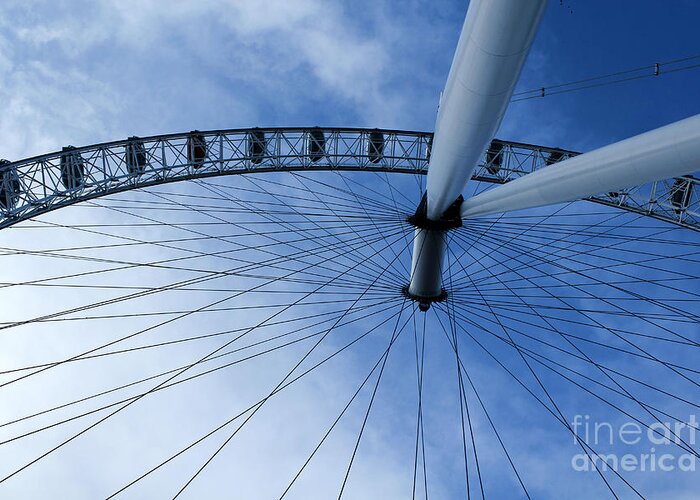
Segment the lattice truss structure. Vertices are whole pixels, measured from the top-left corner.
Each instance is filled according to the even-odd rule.
[[[122,191],[176,181],[214,176],[281,170],[369,170],[426,174],[432,141],[432,133],[373,129],[272,128],[268,129],[256,128],[185,133],[129,139],[76,148],[69,145],[61,151],[13,162],[1,159],[0,229],[64,206]],[[640,185],[623,191],[603,193],[588,200],[643,214],[700,231],[700,180],[691,175]],[[501,184],[578,154],[567,150],[494,139],[472,177],[479,181]]]

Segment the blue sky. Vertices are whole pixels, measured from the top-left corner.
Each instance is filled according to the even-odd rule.
[[[0,7],[0,157],[15,159],[60,149],[139,135],[256,126],[338,126],[433,130],[437,104],[467,7],[467,1],[387,0],[344,2],[335,0],[203,1],[29,1],[7,0]],[[551,0],[516,92],[700,54],[699,3],[688,0],[670,2]],[[586,151],[700,112],[700,68],[654,78],[515,103],[509,108],[498,138]],[[12,495],[42,497],[59,483],[72,498],[101,496],[113,487],[115,475],[124,480],[171,451],[172,434],[185,427],[194,435],[209,428],[220,413],[233,411],[225,395],[247,398],[275,378],[272,372],[250,387],[235,387],[222,375],[203,391],[192,388],[161,403],[183,420],[163,420],[156,402],[102,434],[11,486]],[[330,401],[337,405],[355,382],[341,378],[339,367],[284,401],[291,420],[298,422],[294,433],[284,432],[272,414],[261,419],[258,433],[245,437],[236,454],[213,464],[210,480],[199,482],[191,496],[219,494],[230,471],[256,461],[247,478],[236,478],[239,493],[253,496],[268,474],[298,459],[334,409],[320,409],[309,418],[308,407]],[[515,449],[530,459],[524,466],[535,484],[536,497],[583,497],[602,493],[568,468],[571,452],[566,433],[549,442],[553,426],[542,422],[534,404],[512,388],[513,382],[474,351],[467,355],[493,404],[520,418],[500,421]],[[362,484],[348,494],[355,498],[399,498],[406,493],[403,470],[413,451],[404,445],[413,423],[405,414],[414,401],[400,395],[413,382],[388,373],[394,392],[376,412],[384,417],[369,432],[366,460],[358,464]],[[434,498],[458,498],[464,493],[458,460],[460,443],[451,442],[456,415],[453,389],[440,383],[450,352],[442,345],[430,360],[433,434],[427,446],[434,454]],[[35,330],[52,356],[32,351],[32,344],[8,340],[1,358],[9,367],[59,357],[90,344],[69,327],[60,328],[70,341],[57,341],[54,330]],[[698,480],[696,474],[635,476],[657,498],[670,490],[676,498],[692,498]],[[491,496],[506,498],[521,494],[494,444],[482,451],[484,463],[491,463]],[[3,417],[30,411],[47,393],[47,385],[36,384],[6,395]],[[332,483],[345,462],[331,452],[353,446],[353,429],[341,431],[313,477]],[[69,232],[53,238],[4,237],[3,245],[21,248],[66,247],[77,243]],[[47,305],[24,289],[13,307],[4,309],[5,321],[41,313]],[[172,478],[181,479],[207,455],[206,450],[140,491],[160,493]],[[85,214],[76,209],[47,221],[122,220],[107,212]],[[573,415],[580,395],[553,377],[548,382],[561,391],[562,403]],[[64,388],[81,379],[73,372],[47,382],[57,402]],[[358,373],[367,368],[366,350],[342,360],[342,368]],[[84,302],[84,297],[67,293],[49,304],[56,309]],[[29,458],[45,444],[34,440],[30,446],[13,448],[8,454]],[[23,280],[37,271],[28,260],[7,279]],[[132,367],[115,363],[107,368],[118,380],[127,379]],[[136,231],[143,238],[165,238],[172,234],[166,229]],[[620,424],[625,421],[592,404],[599,416]],[[406,343],[396,358],[410,361],[412,344]],[[260,370],[241,368],[240,378],[260,377]],[[284,367],[297,351],[271,362],[274,367]],[[526,373],[513,353],[502,352],[506,360]],[[156,356],[150,361],[165,369],[174,361]],[[81,245],[102,241],[96,235],[81,235]],[[186,363],[193,353],[179,350],[173,358]],[[184,299],[171,297],[167,306],[190,306]],[[82,268],[61,260],[61,273]],[[313,485],[303,484],[297,495],[312,495]],[[205,192],[180,186],[168,193]],[[146,275],[152,284],[167,278],[155,273]],[[489,424],[482,414],[474,418],[482,430]],[[649,248],[672,255],[666,245]],[[98,377],[85,383],[97,391]],[[224,320],[216,319],[205,324],[212,329]],[[676,359],[693,362],[685,351]],[[697,326],[680,325],[695,335]],[[676,390],[691,391],[679,381]],[[140,276],[124,275],[123,283]],[[186,328],[202,326],[193,320]],[[645,325],[627,326],[644,331]],[[276,448],[278,456],[265,455]]]
[[[55,148],[67,142],[85,143],[137,133],[142,135],[196,128],[205,129],[245,126],[322,125],[368,126],[428,130],[433,126],[437,97],[444,82],[463,17],[465,2],[403,2],[400,7],[390,2],[272,2],[263,9],[255,3],[177,2],[166,10],[154,3],[77,2],[7,2],[3,7],[2,51],[3,99],[7,106],[1,123],[7,156],[20,156]],[[692,15],[697,5],[678,1],[659,6],[658,2],[550,2],[519,88],[527,89],[565,82],[690,55],[697,44]],[[541,141],[548,132],[556,144],[574,149],[587,149],[693,114],[698,102],[692,91],[699,77],[691,71],[660,78],[518,104],[510,113],[501,133],[511,139]]]

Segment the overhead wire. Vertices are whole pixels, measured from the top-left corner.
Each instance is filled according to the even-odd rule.
[[[692,61],[700,61],[700,55],[693,55],[687,57],[649,64],[629,69],[554,85],[540,87],[514,93],[510,102],[517,102],[526,100],[539,99],[550,96],[607,86],[641,79],[658,77],[667,74],[700,68],[700,62],[675,67],[680,64]],[[668,69],[661,69],[667,66],[673,66]]]

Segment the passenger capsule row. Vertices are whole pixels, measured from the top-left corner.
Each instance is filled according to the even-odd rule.
[[[0,159],[0,170],[2,173],[1,177],[2,185],[2,189],[0,193],[0,209],[7,210],[11,210],[17,204],[21,190],[21,185],[17,173],[15,169],[9,169],[4,166],[10,163],[8,160]]]
[[[59,164],[61,185],[67,190],[74,190],[84,186],[86,178],[85,160],[73,145],[62,148]],[[143,140],[136,136],[126,139],[124,159],[128,174],[137,177],[145,173],[150,163],[149,156]],[[3,169],[1,165],[10,164],[8,160],[0,160],[2,188],[0,194],[0,209],[8,210],[15,207],[21,191],[21,185],[16,170]],[[208,159],[208,146],[205,136],[202,132],[195,130],[188,133],[186,147],[187,161],[196,169],[201,168]],[[267,155],[268,139],[264,131],[259,129],[253,129],[247,133],[247,157],[253,165],[261,164]],[[307,131],[306,154],[312,163],[317,163],[327,155],[326,147],[327,143],[325,132],[316,126]],[[384,134],[376,129],[367,134],[366,154],[369,161],[374,164],[379,163],[384,158],[385,142]]]
[[[497,175],[502,167],[504,156],[505,143],[497,139],[491,140],[491,142],[486,152],[486,168],[489,174],[493,175]],[[561,161],[567,157],[567,152],[557,149],[553,149],[544,156],[545,165],[547,166],[552,165]]]
[[[259,129],[253,129],[247,133],[247,158],[255,165],[261,164],[267,155],[268,147],[268,139],[264,131]],[[206,139],[202,133],[195,130],[188,135],[187,150],[188,162],[193,164],[194,168],[200,168],[206,160],[208,153]],[[327,155],[326,148],[326,136],[322,129],[315,127],[307,131],[306,155],[314,164],[320,161]],[[378,163],[384,158],[385,138],[382,132],[376,130],[369,133],[367,143],[367,158],[372,163]]]
[[[74,146],[67,146],[62,149],[60,160],[60,182],[67,191],[82,187],[85,183],[86,171],[83,158]],[[2,168],[10,161],[0,160],[0,179],[2,183],[0,194],[0,210],[10,210],[15,207],[21,193],[21,185],[16,169]],[[125,163],[129,174],[135,176],[142,175],[149,166],[148,153],[142,139],[133,135],[127,139],[125,146]],[[186,148],[188,162],[196,169],[201,168],[208,159],[208,147],[204,133],[194,130],[188,134]],[[679,214],[690,206],[694,185],[690,177],[675,179],[671,192],[670,200],[675,212]],[[253,129],[247,133],[247,158],[255,165],[261,164],[267,154],[268,140],[264,131],[259,129]],[[313,163],[321,161],[326,155],[326,137],[323,130],[317,127],[307,130],[306,154]],[[372,130],[367,136],[367,157],[370,162],[376,164],[384,158],[385,144],[384,134],[378,130]],[[493,139],[486,152],[486,169],[492,175],[498,174],[503,162],[505,143]],[[551,150],[544,159],[547,166],[557,163],[566,157],[567,153],[561,150]],[[429,136],[427,147],[427,158],[429,161],[433,136]],[[620,194],[610,192],[609,196],[616,198]]]
[[[675,213],[679,214],[688,208],[691,202],[694,184],[692,181],[693,177],[689,176],[686,178],[676,178],[671,189],[671,203],[674,208]]]

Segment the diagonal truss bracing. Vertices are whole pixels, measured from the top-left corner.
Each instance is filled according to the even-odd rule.
[[[184,133],[129,139],[69,149],[0,165],[0,229],[47,212],[79,202],[128,190],[184,180],[225,175],[278,171],[333,170],[365,170],[427,174],[433,133],[407,131],[347,128],[254,128]],[[620,192],[602,193],[588,200],[643,214],[700,231],[700,181],[690,175],[641,185]],[[563,149],[499,140],[494,140],[474,172],[473,179],[483,182],[501,184],[577,154]]]

